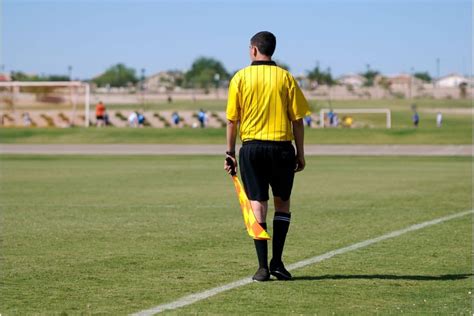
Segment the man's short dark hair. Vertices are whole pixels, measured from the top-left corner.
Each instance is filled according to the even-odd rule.
[[[261,31],[263,32],[259,32],[252,37],[250,41],[251,45],[256,46],[261,54],[271,57],[273,54],[275,50],[276,46],[276,38],[271,32],[265,31]]]

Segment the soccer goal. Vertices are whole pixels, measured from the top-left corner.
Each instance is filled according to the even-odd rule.
[[[1,125],[6,126],[29,126],[52,127],[64,127],[82,125],[88,127],[90,123],[90,89],[89,84],[77,81],[58,81],[30,82],[13,81],[9,82],[0,82],[0,103]],[[84,106],[84,112],[78,107],[80,104]]]
[[[324,108],[320,110],[320,127],[323,128],[327,125],[326,122],[326,118],[330,112],[338,114],[338,116],[344,114],[381,114],[385,115],[386,119],[386,128],[391,128],[391,110],[386,108],[372,109],[355,108],[353,109],[334,109]]]

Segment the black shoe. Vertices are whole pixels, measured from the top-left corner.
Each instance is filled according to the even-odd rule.
[[[256,272],[254,276],[251,278],[255,281],[264,282],[262,281],[267,281],[270,279],[270,275],[268,269],[266,268],[259,268]]]
[[[276,263],[272,261],[270,263],[270,271],[271,275],[275,276],[278,280],[290,280],[292,279],[292,275],[286,270],[283,263],[282,262]]]

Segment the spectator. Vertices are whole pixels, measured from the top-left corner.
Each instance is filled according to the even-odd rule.
[[[181,119],[178,113],[177,112],[173,112],[172,117],[172,119],[175,125],[177,126],[180,122]]]
[[[339,121],[337,113],[333,113],[332,119],[333,121],[332,126],[334,127],[338,127],[339,123]]]
[[[440,112],[438,112],[436,116],[436,124],[439,129],[442,125],[442,121],[443,119],[442,117],[442,113]]]
[[[105,117],[106,108],[102,101],[99,101],[96,106],[96,125],[97,127],[104,126],[105,124]]]
[[[129,115],[128,120],[130,127],[138,127],[138,115],[136,111],[134,111]]]
[[[109,116],[107,112],[105,112],[104,116],[104,120],[105,126],[110,126],[111,124],[110,119],[109,121]]]
[[[137,121],[139,126],[142,127],[144,126],[146,118],[145,120],[145,118],[143,114],[141,113],[137,113]]]
[[[23,120],[23,124],[26,128],[27,127],[31,126],[32,122],[28,112],[24,112],[22,116]]]
[[[198,119],[200,123],[201,128],[204,128],[206,124],[207,116],[203,109],[200,109],[199,113],[198,114]]]
[[[329,125],[332,126],[333,126],[334,113],[332,109],[330,109],[329,113],[328,111],[328,115]]]
[[[308,116],[305,116],[304,120],[306,124],[307,127],[311,127],[312,121],[312,117],[310,115],[306,115]]]
[[[342,120],[342,126],[344,127],[351,128],[353,123],[353,118],[350,116],[344,116]]]

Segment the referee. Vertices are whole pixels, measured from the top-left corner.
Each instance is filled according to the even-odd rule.
[[[272,33],[264,31],[256,34],[251,38],[249,50],[251,65],[237,72],[230,82],[226,115],[227,119],[227,147],[226,158],[230,157],[236,167],[235,148],[238,127],[242,145],[239,154],[239,163],[243,183],[257,220],[263,228],[267,228],[266,220],[269,196],[269,185],[272,189],[275,211],[273,222],[272,258],[268,267],[268,248],[266,240],[254,240],[259,264],[259,268],[252,278],[257,281],[268,281],[271,274],[280,280],[288,280],[292,278],[282,262],[282,253],[291,218],[290,207],[290,198],[295,173],[305,168],[304,147],[304,129],[303,118],[309,114],[309,106],[295,79],[289,72],[277,66],[271,58],[276,48],[276,38]],[[223,168],[230,174],[231,167],[226,161]],[[291,141],[295,139],[296,153]]]

